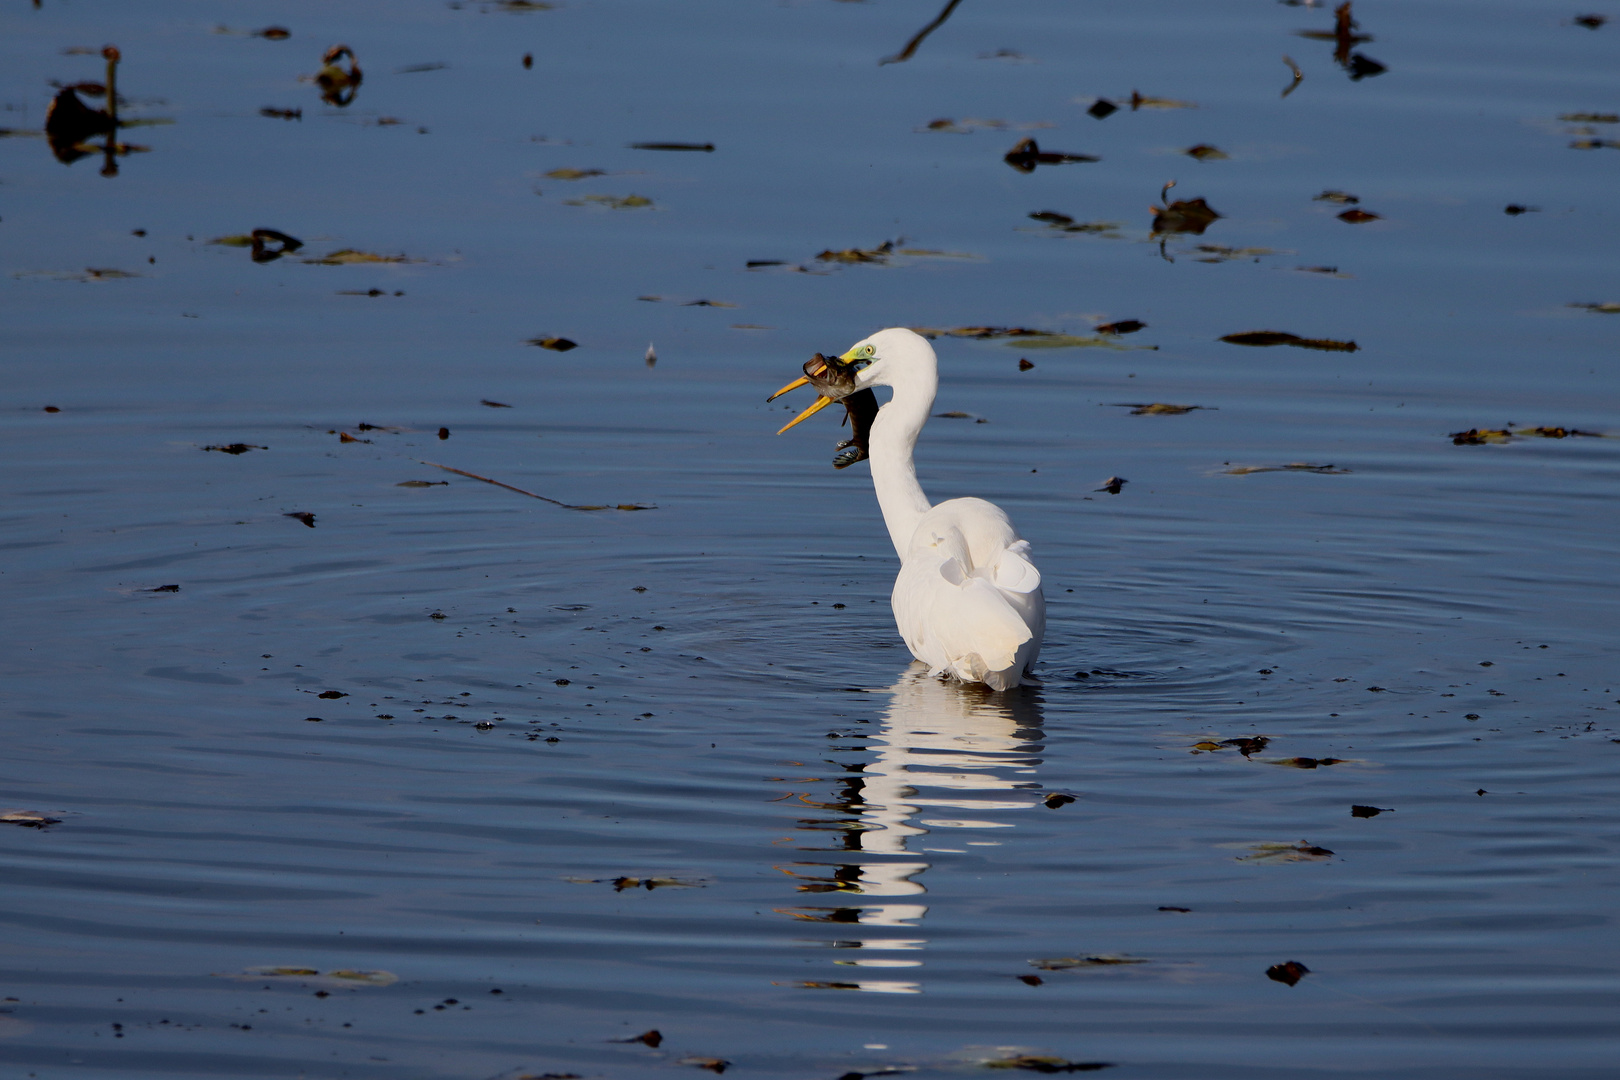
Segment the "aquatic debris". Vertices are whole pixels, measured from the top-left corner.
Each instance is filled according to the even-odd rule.
[[[1147,324],[1135,319],[1130,319],[1100,324],[1094,328],[1099,333],[1115,335],[1125,335],[1135,333],[1146,328]]]
[[[438,481],[408,480],[397,483],[396,486],[412,488],[424,488],[434,486],[449,486],[449,481]]]
[[[265,450],[269,447],[237,442],[229,444],[204,446],[200,449],[206,451],[215,451],[233,455],[238,455],[246,453],[252,450]]]
[[[167,584],[140,591],[156,593],[177,593],[181,590],[181,586],[177,584]]]
[[[1154,216],[1151,227],[1152,235],[1181,234],[1202,235],[1206,229],[1222,216],[1210,207],[1204,199],[1180,200],[1172,203],[1167,200],[1168,192],[1177,182],[1171,181],[1162,188],[1160,199],[1166,205],[1149,207]]]
[[[1250,736],[1217,740],[1213,739],[1205,739],[1192,745],[1192,752],[1217,752],[1226,748],[1236,748],[1244,758],[1249,758],[1253,753],[1261,751],[1269,744],[1270,738],[1265,736]]]
[[[51,825],[60,823],[61,819],[48,816],[36,811],[17,809],[0,811],[0,823],[13,825],[28,828],[44,829]]]
[[[1201,244],[1194,249],[1205,254],[1196,260],[1203,263],[1219,263],[1240,260],[1250,260],[1258,262],[1260,257],[1286,253],[1274,249],[1251,247],[1237,248],[1223,245]]]
[[[1197,103],[1143,95],[1134,90],[1128,100],[1132,111],[1137,111],[1143,108],[1158,109],[1198,109]]]
[[[1382,219],[1381,215],[1363,210],[1359,208],[1353,208],[1336,215],[1339,220],[1352,224],[1360,224]]]
[[[979,129],[998,130],[1033,130],[1049,128],[1055,126],[1048,122],[1031,122],[1015,123],[999,119],[989,119],[968,117],[958,121],[951,118],[941,118],[931,121],[917,131],[922,132],[967,134]]]
[[[1165,905],[1161,905],[1156,909],[1161,912],[1184,913],[1191,913],[1193,909],[1181,906]]]
[[[656,506],[643,504],[570,504],[528,491],[503,482],[464,470],[428,461],[422,461],[418,463],[447,471],[499,487],[567,509],[583,511],[596,511],[612,509],[627,512],[656,509]],[[441,428],[439,437],[443,439],[448,438],[449,433],[447,429]]]
[[[879,66],[906,61],[912,57],[924,40],[947,20],[962,0],[947,0],[946,4],[937,16],[914,35],[898,53],[879,60]]]
[[[403,254],[395,255],[383,255],[352,249],[345,248],[330,253],[323,257],[303,260],[305,264],[316,265],[392,264],[404,264],[420,262]]]
[[[1586,310],[1598,313],[1613,314],[1620,314],[1620,302],[1610,301],[1595,303],[1585,302],[1569,303],[1569,307]]]
[[[1361,201],[1358,196],[1342,191],[1334,189],[1328,189],[1313,197],[1313,201],[1324,201],[1342,204],[1357,204]]]
[[[363,74],[352,49],[346,45],[341,44],[330,47],[323,57],[323,67],[314,77],[314,81],[320,88],[323,101],[336,107],[343,108],[351,104],[363,79]],[[346,69],[338,66],[338,62],[346,58],[349,62]]]
[[[285,979],[336,987],[355,986],[388,986],[398,981],[398,976],[391,972],[380,970],[341,969],[322,971],[312,967],[296,966],[264,966],[247,968],[240,974],[225,977],[246,981],[269,979]]]
[[[1027,974],[1017,976],[1018,981],[1030,986],[1039,986],[1044,985],[1044,981],[1040,976]]]
[[[1213,408],[1194,405],[1181,405],[1166,403],[1110,403],[1111,407],[1123,407],[1131,409],[1131,415],[1182,415],[1193,411]]]
[[[258,30],[252,31],[250,36],[272,41],[278,41],[287,40],[291,35],[290,29],[280,26],[270,26]]]
[[[547,349],[552,351],[563,352],[569,351],[577,347],[577,343],[564,337],[552,336],[547,336],[526,340],[527,344]]]
[[[395,74],[423,73],[445,69],[451,66],[446,62],[425,62],[408,65],[395,69]]]
[[[258,228],[248,235],[252,262],[265,263],[274,261],[285,255],[299,250],[303,245],[301,241],[289,235],[274,229]]]
[[[1290,960],[1284,963],[1271,966],[1265,972],[1266,976],[1271,980],[1283,983],[1291,987],[1297,984],[1303,976],[1309,973],[1310,969],[1295,961]]]
[[[366,290],[336,290],[335,295],[365,296],[374,298],[389,295],[387,291],[374,287]],[[395,297],[402,297],[406,294],[400,290],[395,290],[391,295]]]
[[[1031,370],[1037,365],[1025,358],[1021,358],[1018,362],[1018,367],[1020,371],[1026,371]]]
[[[1237,861],[1272,863],[1307,862],[1317,862],[1329,860],[1335,853],[1331,850],[1302,841],[1296,844],[1276,843],[1263,843],[1251,845],[1253,854],[1238,857]]]
[[[496,408],[514,408],[511,405],[487,399],[481,399],[480,404],[487,407]]]
[[[695,1066],[719,1074],[723,1073],[731,1063],[726,1060],[715,1057],[689,1056],[678,1060],[676,1064]]]
[[[322,699],[335,700],[350,696],[348,693],[335,690],[328,690],[320,693],[317,696]]]
[[[1620,124],[1620,113],[1577,112],[1573,113],[1560,114],[1558,118],[1562,122],[1578,124]]]
[[[1045,806],[1052,809],[1056,809],[1076,801],[1075,797],[1067,794],[1059,793],[1052,793],[1045,797],[1042,801]]]
[[[1513,203],[1504,207],[1504,213],[1510,216],[1517,216],[1528,213],[1536,212],[1540,212],[1540,207],[1530,206]]]
[[[1591,150],[1603,148],[1609,148],[1620,149],[1620,140],[1608,140],[1582,139],[1570,142],[1570,148],[1581,150]]]
[[[282,515],[284,516],[298,520],[307,527],[314,529],[315,525],[316,514],[309,512],[289,512]]]
[[[302,108],[283,108],[266,106],[259,109],[259,115],[268,118],[274,118],[286,120],[302,120]]]
[[[571,200],[565,200],[565,205],[576,206],[600,206],[613,210],[653,208],[655,204],[652,200],[644,196],[633,194],[625,196],[618,196],[599,194],[594,194]]]
[[[1086,109],[1087,113],[1096,119],[1103,120],[1119,110],[1119,106],[1108,99],[1099,97]]]
[[[1114,1063],[1102,1062],[1074,1062],[1054,1056],[1034,1055],[1019,1055],[1014,1057],[988,1060],[982,1063],[987,1068],[1024,1070],[1048,1074],[1093,1071],[1114,1067]]]
[[[1349,74],[1351,82],[1380,74],[1387,70],[1386,66],[1358,52],[1352,53],[1353,45],[1373,41],[1372,35],[1355,32],[1358,26],[1351,14],[1351,3],[1347,0],[1335,9],[1335,28],[1330,31],[1305,30],[1295,31],[1295,35],[1314,40],[1330,40],[1335,42],[1334,61]]]
[[[1088,222],[1078,222],[1071,216],[1055,211],[1048,210],[1029,213],[1028,217],[1048,225],[1049,231],[1073,234],[1093,234],[1117,237],[1118,231],[1123,227],[1123,223],[1106,221]]]
[[[1368,805],[1355,804],[1350,807],[1351,816],[1357,818],[1370,818],[1386,812],[1394,812],[1393,808],[1381,808]]]
[[[663,151],[713,152],[716,146],[712,143],[664,142],[640,142],[628,144],[629,148],[642,150]]]
[[[943,336],[982,340],[1007,338],[1010,348],[1067,348],[1100,347],[1115,349],[1128,349],[1133,347],[1120,344],[1114,336],[1080,336],[1020,327],[970,326],[946,329],[927,327],[911,327],[913,331],[930,340]]]
[[[1328,757],[1321,758],[1303,757],[1289,757],[1291,758],[1271,759],[1264,763],[1288,767],[1310,770],[1320,767],[1326,767],[1341,763],[1347,760]]]
[[[903,240],[884,241],[872,249],[849,248],[843,249],[826,249],[814,256],[817,261],[848,264],[866,264],[887,265],[892,256],[974,259],[979,257],[967,253],[915,248],[902,248],[898,246]],[[783,265],[774,261],[752,261],[747,264],[751,268],[770,265]]]
[[[1006,163],[1021,172],[1032,173],[1039,164],[1050,164],[1089,162],[1096,162],[1102,159],[1095,156],[1082,154],[1042,151],[1035,139],[1026,137],[1014,146],[1003,158]]]
[[[1267,347],[1282,345],[1325,351],[1354,352],[1360,349],[1355,341],[1341,341],[1333,339],[1305,338],[1286,332],[1263,330],[1224,335],[1217,340],[1231,344],[1255,347]]]
[[[1331,464],[1320,464],[1300,462],[1275,465],[1229,465],[1223,472],[1229,475],[1245,475],[1281,471],[1307,472],[1323,474],[1349,474],[1352,470],[1339,468]]]
[[[1041,970],[1050,971],[1110,967],[1151,963],[1149,959],[1129,956],[1105,954],[1081,957],[1063,957],[1029,960],[1029,964]]]
[[[1449,433],[1447,437],[1452,439],[1454,445],[1478,445],[1506,443],[1516,438],[1532,437],[1562,439],[1568,437],[1606,437],[1602,433],[1585,431],[1572,428],[1540,426],[1536,427],[1493,429],[1470,428],[1464,431]]]
[[[651,1029],[636,1036],[624,1039],[607,1040],[611,1042],[622,1043],[640,1043],[655,1049],[661,1045],[663,1037],[658,1029]]]
[[[658,357],[653,343],[650,341],[644,356],[644,360],[647,367],[652,368],[656,366]]]
[[[1111,476],[1103,482],[1102,486],[1093,490],[1097,492],[1105,492],[1114,495],[1120,494],[1124,485],[1129,482],[1127,479],[1116,476]]]
[[[1608,20],[1607,16],[1599,14],[1585,14],[1576,16],[1571,20],[1573,24],[1592,30],[1600,29]]]
[[[1182,152],[1198,161],[1223,160],[1228,159],[1229,155],[1208,144],[1198,144]]]
[[[1284,55],[1281,59],[1290,70],[1293,77],[1290,85],[1282,91],[1280,97],[1284,99],[1296,90],[1304,79],[1304,73],[1291,57]]]
[[[549,178],[564,181],[575,181],[591,177],[607,175],[604,170],[592,168],[590,169],[559,168],[548,171],[544,175]]]

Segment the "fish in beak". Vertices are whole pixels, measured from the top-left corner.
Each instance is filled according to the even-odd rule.
[[[817,352],[804,366],[805,375],[781,388],[766,400],[771,401],[801,386],[812,385],[818,392],[818,397],[811,405],[777,432],[781,434],[837,401],[846,406],[844,422],[853,424],[852,438],[839,444],[834,459],[834,467],[841,469],[868,457],[868,436],[879,407],[875,396],[870,389],[856,390],[855,376],[861,365],[852,364],[853,355],[833,358]]]

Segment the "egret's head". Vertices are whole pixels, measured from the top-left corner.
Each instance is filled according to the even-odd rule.
[[[805,376],[779,389],[768,401],[801,386],[812,385],[818,390],[818,399],[780,430],[784,432],[834,402],[877,386],[897,386],[922,380],[931,381],[937,377],[937,362],[932,348],[924,338],[908,328],[890,328],[876,333],[858,342],[842,355],[828,358],[818,353],[804,365]]]

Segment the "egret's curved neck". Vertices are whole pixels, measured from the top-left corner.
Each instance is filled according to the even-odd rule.
[[[875,492],[893,543],[900,558],[905,559],[912,534],[921,518],[931,506],[917,479],[913,458],[915,444],[935,399],[938,375],[931,371],[914,373],[902,383],[893,384],[893,398],[880,409],[869,434],[869,451]]]

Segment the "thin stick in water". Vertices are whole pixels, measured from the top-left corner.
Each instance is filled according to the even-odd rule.
[[[962,0],[949,0],[938,16],[915,35],[899,53],[879,61],[880,66],[892,63],[907,61],[911,58],[924,40],[948,19]]]

